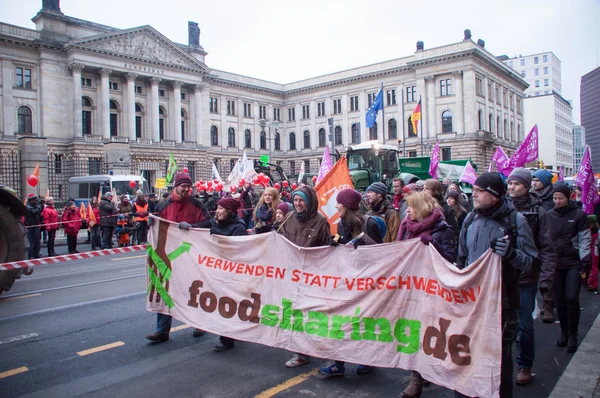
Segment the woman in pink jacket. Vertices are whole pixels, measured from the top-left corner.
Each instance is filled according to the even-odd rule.
[[[77,207],[73,201],[69,201],[62,216],[62,221],[67,238],[67,242],[69,254],[74,254],[79,252],[76,249],[78,233],[81,227],[81,223],[82,219]]]
[[[42,213],[42,215],[47,233],[48,234],[47,241],[47,245],[48,257],[52,257],[57,255],[54,250],[54,246],[56,233],[59,227],[58,220],[58,214],[54,206],[54,202],[52,197],[47,197],[45,201],[46,205]]]

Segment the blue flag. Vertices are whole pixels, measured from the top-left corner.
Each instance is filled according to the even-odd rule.
[[[375,99],[368,110],[366,114],[366,127],[369,128],[373,127],[379,110],[383,109],[383,94],[382,89],[380,89]]]

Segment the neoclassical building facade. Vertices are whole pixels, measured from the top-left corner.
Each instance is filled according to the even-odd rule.
[[[64,185],[69,176],[109,172],[143,174],[153,187],[155,179],[164,176],[169,152],[173,153],[179,164],[187,166],[195,179],[209,177],[212,163],[226,176],[245,149],[250,159],[271,153],[271,162],[280,164],[288,174],[296,175],[303,161],[308,172],[316,173],[325,147],[332,144],[342,153],[348,145],[368,140],[398,145],[404,156],[428,156],[437,139],[444,159],[470,158],[475,163],[486,166],[498,144],[511,153],[523,138],[525,128],[522,115],[524,90],[529,86],[517,73],[471,39],[466,30],[464,40],[428,50],[419,42],[415,53],[401,58],[286,84],[276,83],[209,68],[197,23],[188,23],[189,40],[187,45],[174,43],[150,26],[119,29],[63,15],[57,2],[43,1],[43,7],[33,19],[36,30],[0,23],[1,94],[0,99],[0,181],[11,183],[26,192],[25,179],[33,165],[39,163],[52,195],[65,196]],[[384,93],[384,114],[380,111],[375,126],[369,129],[365,127],[365,114],[382,84]],[[417,135],[413,130],[410,118],[420,98],[422,105],[422,119]]]

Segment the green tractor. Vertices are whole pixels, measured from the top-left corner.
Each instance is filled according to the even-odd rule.
[[[27,208],[16,196],[13,190],[1,184],[0,185],[0,264],[23,260],[26,259],[26,253],[27,247],[25,229],[19,218],[27,215]],[[19,268],[14,270],[6,270],[0,269],[0,293],[10,290],[16,279],[19,279],[24,272],[27,275],[31,274],[31,270]]]

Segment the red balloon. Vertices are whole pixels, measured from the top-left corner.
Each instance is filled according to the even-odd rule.
[[[29,175],[27,179],[28,184],[32,187],[35,187],[38,183],[38,177],[32,174],[33,175]]]
[[[205,183],[201,178],[198,182],[202,185],[206,184]]]
[[[216,190],[220,192],[221,190],[222,192],[223,186],[220,182],[218,185],[217,183]]]
[[[207,181],[207,182],[206,184],[209,189],[212,187],[213,183],[212,181]]]
[[[246,182],[245,179],[241,178],[239,181],[239,185],[241,186],[245,185]]]
[[[291,188],[294,190],[296,190],[298,186],[296,183],[292,183]]]
[[[279,183],[275,183],[273,186],[275,189],[280,190],[281,186]]]
[[[213,192],[213,188],[211,187],[210,186],[207,190],[207,192],[212,193]]]
[[[289,182],[286,180],[282,182],[283,187],[287,188],[289,186]]]
[[[235,193],[237,189],[235,186],[236,185],[230,185],[230,191],[233,193]]]
[[[213,179],[214,184],[219,184],[219,180],[215,178],[214,181]]]
[[[195,184],[196,188],[199,190],[201,186],[201,184],[198,180]]]
[[[257,185],[261,184],[261,179],[258,175],[253,181],[254,184]]]
[[[186,167],[184,167],[183,170],[184,173],[189,173],[189,169]]]
[[[132,180],[132,182],[131,180],[129,184],[130,186],[130,187],[135,189],[136,185],[136,182]]]
[[[312,179],[313,184],[316,184],[318,178],[317,176],[313,176]]]

